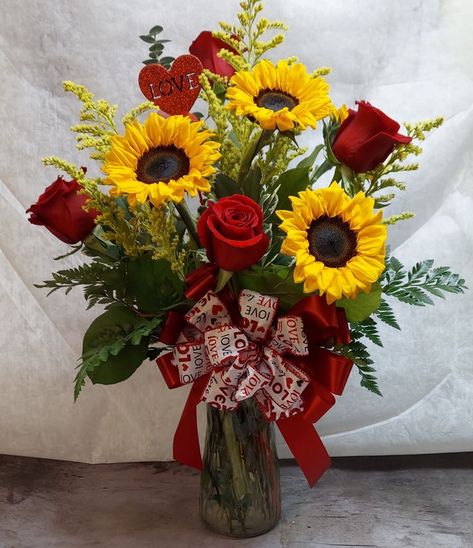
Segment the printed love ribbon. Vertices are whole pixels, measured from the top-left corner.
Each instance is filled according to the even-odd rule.
[[[344,311],[313,295],[302,300],[285,315],[276,318],[279,299],[245,289],[241,291],[236,309],[228,306],[211,291],[207,292],[186,315],[170,312],[161,334],[160,343],[174,346],[171,351],[159,357],[157,363],[169,388],[174,388],[191,383],[192,387],[174,437],[174,459],[201,470],[202,464],[197,430],[196,407],[201,400],[224,411],[234,411],[242,400],[253,397],[265,418],[276,423],[311,486],[317,481],[330,464],[330,459],[313,425],[322,416],[335,404],[334,394],[342,393],[353,364],[345,357],[332,353],[321,345],[329,341],[345,344],[349,342],[349,333]]]

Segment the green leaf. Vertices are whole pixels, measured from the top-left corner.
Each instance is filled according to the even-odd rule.
[[[252,199],[257,202],[259,202],[261,194],[261,178],[262,174],[261,169],[257,164],[254,164],[249,171],[246,176],[243,180],[241,185],[241,189],[244,194]]]
[[[305,167],[298,167],[290,169],[283,173],[281,175],[275,185],[275,186],[279,186],[278,195],[278,208],[285,210],[291,208],[291,203],[288,196],[297,196],[298,192],[305,190],[310,185],[309,174],[310,166]]]
[[[156,43],[151,46],[150,45],[149,51],[154,52],[160,53],[164,50],[164,46],[163,45],[159,43]]]
[[[220,199],[220,198],[230,196],[234,194],[240,194],[241,190],[236,181],[226,175],[222,173],[218,173],[215,178],[214,185],[214,190],[216,197]]]
[[[251,270],[246,270],[235,274],[234,277],[237,281],[239,287],[254,290],[266,295],[274,296],[280,298],[280,309],[285,312],[306,296],[303,291],[303,285],[294,283],[292,277],[292,270],[287,267],[281,267],[278,271],[272,270],[265,270],[255,267]]]
[[[311,154],[303,159],[298,163],[296,167],[299,168],[311,168],[315,161],[318,155],[324,148],[324,144],[321,144],[316,146]]]
[[[148,59],[142,62],[142,63],[146,65],[153,64],[158,64],[158,61],[155,59]]]
[[[154,43],[154,38],[152,36],[146,35],[140,35],[139,38],[143,41],[149,43]]]
[[[143,312],[160,314],[165,310],[180,302],[183,298],[184,285],[172,271],[169,262],[164,259],[154,260],[148,255],[143,255],[134,260],[130,261],[128,265],[128,286],[129,290],[135,297],[138,308]]]
[[[219,270],[215,292],[217,293],[223,289],[223,288],[233,276],[234,272],[225,270],[223,269],[219,269]]]
[[[160,63],[164,66],[170,65],[174,60],[174,57],[166,56],[168,57],[163,57],[160,59]]]
[[[348,321],[358,323],[362,322],[378,309],[381,302],[381,296],[382,290],[379,282],[372,285],[370,293],[359,293],[355,299],[350,299],[344,298],[336,302],[338,307],[344,308]]]
[[[163,31],[163,27],[159,25],[155,25],[157,26],[154,26],[150,29],[149,34],[154,36],[155,35],[160,33]]]
[[[111,308],[94,320],[85,334],[83,342],[82,356],[85,364],[89,358],[98,356],[101,363],[87,371],[88,376],[94,384],[112,384],[120,382],[130,377],[146,358],[148,343],[148,338],[135,337],[128,345],[123,343],[120,339],[132,332],[137,323],[143,320],[127,307],[116,306]],[[109,345],[108,349],[102,348]]]

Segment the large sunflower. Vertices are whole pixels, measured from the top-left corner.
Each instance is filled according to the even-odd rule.
[[[227,94],[229,102],[226,108],[233,110],[240,116],[248,116],[256,120],[263,129],[273,130],[277,127],[281,131],[290,130],[296,126],[303,130],[308,126],[315,128],[317,121],[331,114],[335,110],[328,94],[329,86],[321,77],[310,78],[304,65],[299,63],[289,65],[287,61],[279,61],[275,67],[269,60],[262,60],[250,71],[239,71],[231,79]]]
[[[104,183],[113,185],[110,194],[115,195],[126,194],[131,207],[149,200],[155,207],[169,200],[180,202],[186,192],[192,196],[196,195],[198,191],[207,192],[211,189],[207,177],[216,172],[212,165],[220,158],[219,143],[206,140],[214,135],[208,131],[200,131],[202,122],[193,122],[187,117],[179,115],[165,118],[153,112],[143,124],[137,121],[127,125],[123,136],[113,136],[112,141],[112,148],[105,158],[105,162],[102,168],[107,175]]]
[[[385,267],[387,228],[381,222],[382,212],[373,212],[374,200],[359,192],[354,198],[350,198],[334,181],[329,187],[315,190],[310,189],[300,192],[298,197],[291,197],[292,211],[278,211],[277,214],[283,221],[280,227],[287,234],[280,252],[297,258],[293,276],[296,283],[304,282],[304,291],[310,293],[318,290],[320,295],[325,293],[329,304],[345,296],[353,299],[360,291],[369,292],[372,284],[377,281]]]

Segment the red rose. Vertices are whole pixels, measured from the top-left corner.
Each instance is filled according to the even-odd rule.
[[[218,75],[231,77],[235,71],[229,63],[223,59],[217,56],[220,50],[224,48],[232,52],[236,53],[236,51],[220,39],[213,37],[211,31],[202,31],[189,48],[189,52],[200,60],[204,68],[205,68]]]
[[[373,169],[382,162],[390,155],[397,144],[405,144],[411,142],[412,138],[398,133],[400,126],[397,122],[387,116],[383,112],[364,101],[360,101],[357,112],[349,108],[349,114],[338,131],[332,146],[332,151],[337,159],[357,173],[363,173]]]
[[[38,199],[37,203],[33,204],[27,211],[32,213],[28,221],[33,224],[44,226],[55,236],[67,244],[74,244],[82,240],[91,233],[95,225],[94,220],[99,212],[93,211],[85,211],[83,207],[88,199],[86,195],[78,193],[82,186],[75,180],[65,181],[61,176],[56,181],[49,185],[44,192]]]
[[[225,197],[210,205],[201,216],[197,225],[198,236],[207,253],[209,260],[225,270],[232,271],[240,271],[250,267],[258,261],[267,250],[269,243],[269,238],[263,231],[263,215],[261,207],[247,196],[236,194],[229,197]]]

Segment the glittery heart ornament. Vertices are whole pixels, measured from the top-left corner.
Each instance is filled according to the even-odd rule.
[[[160,107],[160,109],[171,115],[180,114],[187,114],[197,98],[201,88],[199,77],[203,69],[202,65],[199,59],[192,55],[184,55],[175,59],[171,68],[169,71],[159,64],[151,64],[147,65],[140,71],[138,80],[140,88],[145,97]]]

